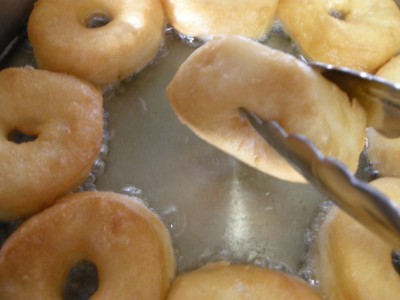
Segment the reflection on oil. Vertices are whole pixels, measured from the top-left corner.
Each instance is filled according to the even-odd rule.
[[[243,165],[235,160],[232,160],[233,174],[229,181],[228,194],[228,204],[226,210],[226,228],[224,236],[226,249],[220,250],[218,254],[220,259],[225,259],[242,263],[247,263],[263,267],[285,271],[292,272],[286,264],[282,261],[278,261],[272,250],[275,246],[270,244],[271,233],[268,224],[275,219],[272,216],[274,208],[274,203],[273,199],[268,199],[270,192],[263,193],[266,197],[255,187],[257,182],[254,178],[255,171]],[[264,185],[268,186],[267,181]],[[261,174],[260,178],[264,177]]]
[[[164,223],[169,230],[173,238],[178,238],[184,234],[187,226],[187,219],[186,215],[183,211],[178,209],[176,205],[168,205],[160,214],[161,218]]]
[[[243,247],[240,245],[245,245],[249,237],[249,232],[251,232],[251,226],[249,217],[251,216],[246,204],[250,199],[242,185],[242,183],[238,179],[236,175],[232,179],[230,188],[229,193],[229,206],[227,212],[227,219],[226,238],[231,248],[238,249]]]

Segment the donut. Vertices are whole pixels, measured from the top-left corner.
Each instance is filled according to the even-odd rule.
[[[38,212],[53,203],[55,199],[78,187],[87,177],[98,154],[102,143],[103,123],[103,104],[101,91],[90,83],[69,75],[54,73],[47,71],[30,68],[10,68],[0,71],[0,220],[14,220],[23,218]]]
[[[310,60],[319,61],[338,66],[342,66],[368,72],[374,72],[400,50],[400,11],[396,4],[393,0],[348,1],[330,0],[280,0],[278,7],[278,17],[285,30],[305,56]]]
[[[332,207],[319,230],[316,245],[316,254],[314,258],[314,265],[316,277],[320,284],[320,289],[330,300],[341,299],[367,300],[378,299],[392,300],[400,298],[400,276],[392,264],[392,248],[373,233],[361,225],[337,207]],[[387,177],[375,180],[370,184],[392,199],[396,204],[400,206],[400,179]]]
[[[196,270],[178,276],[174,281],[166,299],[169,300],[201,300],[206,299],[213,300],[228,299],[232,300],[247,299],[259,300],[278,299],[322,299],[315,291],[299,278],[285,273],[249,265],[235,265],[224,261],[222,262],[210,263]]]
[[[400,177],[400,138],[388,138],[380,134],[373,128],[367,128],[367,139],[368,141],[366,149],[366,154],[374,169],[379,172],[380,176],[386,176]],[[377,71],[376,75],[385,79],[395,82],[400,83],[400,55],[393,58],[381,68]]]
[[[51,0],[38,0],[35,5],[28,22],[28,36],[33,48],[37,63],[40,68],[52,71],[72,74],[88,80],[97,85],[115,84],[142,69],[155,57],[163,41],[165,23],[163,9],[159,0],[91,0],[87,1]]]
[[[400,83],[400,55],[397,55],[379,69],[375,75],[396,83]]]
[[[356,100],[351,101],[340,89],[294,57],[243,37],[232,36],[212,40],[192,53],[190,57],[183,63],[167,88],[168,99],[178,118],[202,139],[251,166],[280,179],[296,182],[305,182],[304,178],[270,147],[238,111],[242,107],[255,113],[264,120],[272,120],[278,122],[288,133],[304,135],[324,153],[341,161],[353,172],[357,169],[359,156],[364,146],[366,119],[365,112]]]
[[[271,27],[275,17],[278,4],[278,0],[259,0],[241,1],[235,0],[231,1],[183,0],[162,0],[162,2],[168,21],[174,29],[185,36],[194,37],[204,40],[209,40],[216,36],[229,35],[240,35],[259,40],[264,39]]]
[[[88,261],[95,264],[98,274],[98,289],[93,295],[93,299],[135,299],[148,300],[164,299],[171,281],[175,275],[175,260],[169,234],[158,217],[137,199],[111,192],[83,192],[69,195],[61,199],[53,206],[32,217],[22,224],[9,238],[0,251],[0,299],[60,299],[69,270],[81,261]]]

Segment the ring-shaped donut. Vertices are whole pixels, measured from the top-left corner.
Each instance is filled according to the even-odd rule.
[[[356,69],[361,71],[374,72],[400,50],[400,11],[394,1],[388,0],[359,1],[353,0],[346,1],[336,0],[280,0],[278,8],[278,16],[287,32],[307,58],[339,66],[343,66]]]
[[[28,35],[33,47],[35,58],[40,68],[57,72],[73,74],[99,85],[114,84],[144,68],[156,55],[163,41],[165,21],[161,3],[157,0],[144,0],[140,1],[124,0],[92,0],[88,1],[52,0],[41,0],[36,2],[28,23]],[[89,23],[97,18],[104,21],[103,26],[91,28]]]
[[[238,108],[242,107],[259,115],[261,119],[276,121],[289,133],[304,135],[312,142],[327,156],[333,157],[343,162],[353,173],[357,168],[360,154],[364,146],[366,121],[365,112],[356,100],[350,101],[345,93],[332,83],[324,79],[320,74],[292,56],[242,37],[227,37],[213,40],[198,49],[183,63],[167,88],[169,100],[180,120],[206,141],[253,167],[281,179],[298,182],[305,182],[304,178],[273,150],[251,126],[246,118],[242,117]]]
[[[278,4],[278,0],[255,0],[245,1],[235,0],[227,1],[181,0],[162,0],[169,23],[179,32],[187,36],[194,37],[204,40],[208,40],[216,36],[229,35],[240,35],[255,39],[262,40],[266,35],[270,29],[275,18]]]
[[[90,83],[72,76],[29,68],[11,68],[0,71],[0,220],[12,220],[26,217],[39,211],[52,204],[55,199],[74,189],[85,180],[99,152],[102,143],[103,131],[103,104],[101,91]],[[17,136],[26,137],[25,141]]]
[[[171,281],[175,275],[176,264],[169,234],[157,216],[137,199],[111,192],[83,192],[70,195],[63,198],[50,208],[30,218],[11,235],[0,251],[0,299],[60,299],[70,269],[83,260],[91,262],[97,267],[98,279],[98,289],[90,299],[124,299],[161,300],[165,297]]]

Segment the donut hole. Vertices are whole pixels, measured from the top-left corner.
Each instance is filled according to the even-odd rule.
[[[98,287],[98,273],[97,268],[95,264],[91,262],[86,260],[82,260],[73,266],[70,270],[66,281],[64,286],[63,293],[63,300],[87,300],[97,291]]]
[[[1,248],[9,236],[21,225],[23,221],[14,221],[12,222],[0,222],[0,248]]]
[[[392,264],[396,272],[400,275],[400,252],[394,251],[393,250],[391,255],[392,263]]]
[[[103,13],[96,12],[96,13],[91,14],[85,21],[85,26],[90,29],[102,27],[106,25],[112,21],[112,17],[110,15]]]
[[[14,129],[10,131],[7,136],[7,140],[12,142],[16,144],[20,144],[34,141],[36,140],[38,136],[33,134],[28,134],[21,131],[17,129]]]
[[[345,11],[336,9],[332,9],[328,11],[328,14],[332,17],[339,20],[345,20],[346,18],[347,13]]]

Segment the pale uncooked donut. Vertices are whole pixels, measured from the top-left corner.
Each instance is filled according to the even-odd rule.
[[[162,43],[164,34],[164,15],[161,3],[157,0],[91,0],[85,1],[55,0],[41,0],[36,2],[28,22],[28,35],[33,47],[35,57],[40,68],[58,72],[73,74],[86,79],[98,85],[113,84],[137,72],[143,68],[155,57]],[[89,29],[86,23],[93,15],[105,16],[111,21],[104,26]]]
[[[278,0],[252,0],[248,1],[236,0],[208,1],[210,0],[162,0],[168,19],[171,24],[176,30],[185,35],[202,39],[207,40],[216,36],[229,35],[240,35],[256,39],[263,39],[271,27],[275,17],[278,4]]]
[[[338,66],[344,66],[356,69],[361,71],[374,72],[400,50],[400,11],[393,0],[280,0],[278,8],[278,15],[285,29],[306,57],[315,61],[320,61]]]
[[[33,299],[47,300],[62,299],[62,292],[69,270],[76,264],[83,260],[90,261],[96,265],[99,279],[98,289],[90,299],[123,299],[160,300],[164,299],[175,274],[176,264],[169,234],[167,230],[156,215],[135,198],[109,192],[84,192],[70,195],[61,199],[53,206],[27,220],[10,236],[0,251],[0,299]]]
[[[368,144],[367,151],[367,155],[374,168],[379,172],[381,176],[391,176],[400,177],[400,138],[388,138],[380,134],[373,128],[367,128],[367,134]],[[400,83],[400,56],[397,56],[384,65],[376,74],[378,76],[394,82]]]
[[[254,266],[246,265],[232,265],[227,262],[220,262],[216,263],[211,263],[197,270],[178,276],[173,283],[167,298],[167,300],[221,300],[223,299],[236,300],[248,299],[257,300],[296,299],[301,300],[322,299],[316,292],[303,281],[295,276]]]
[[[392,248],[373,233],[365,228],[337,207],[332,207],[318,233],[317,244],[317,254],[315,260],[315,271],[321,287],[321,291],[331,300],[351,299],[356,300],[374,300],[378,299],[393,300],[400,299],[400,276],[395,270],[391,261]],[[396,205],[400,205],[400,178],[382,178],[370,183],[384,193],[394,201]]]
[[[46,208],[53,203],[55,199],[78,187],[87,177],[101,147],[103,134],[103,101],[101,91],[89,83],[73,76],[28,68],[11,68],[0,71],[0,220],[12,220],[26,217]],[[15,130],[36,138],[32,141],[19,144],[9,137]]]
[[[181,66],[167,89],[169,100],[179,119],[204,140],[250,165],[266,173],[285,180],[304,182],[303,177],[296,171],[262,139],[239,112],[239,108],[243,107],[258,114],[262,119],[277,121],[289,133],[306,135],[325,155],[340,159],[352,172],[357,169],[359,156],[365,144],[366,114],[356,100],[349,101],[348,97],[337,87],[305,64],[289,55],[242,37],[227,37],[210,41],[195,51]]]

